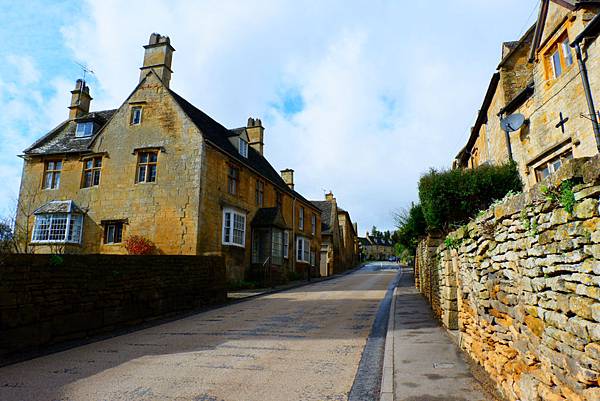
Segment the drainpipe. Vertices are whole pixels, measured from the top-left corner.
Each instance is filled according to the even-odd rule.
[[[580,71],[580,74],[582,78],[582,82],[586,98],[594,132],[595,136],[596,144],[598,150],[600,153],[600,128],[598,120],[598,116],[595,107],[591,91],[588,73],[585,61],[583,58],[580,43],[579,41],[578,41],[570,45],[575,48],[575,49]]]
[[[297,246],[296,241],[295,227],[296,205],[296,197],[293,197],[292,208],[292,246],[293,254],[291,259],[292,261],[292,271],[296,272],[296,257],[297,253],[296,246]]]

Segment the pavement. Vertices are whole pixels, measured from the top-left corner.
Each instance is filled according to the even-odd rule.
[[[398,273],[385,264],[374,264],[365,267],[352,274],[289,290],[254,297],[244,301],[130,333],[0,368],[0,401],[70,400],[148,400],[241,401],[346,400],[355,380],[363,351],[382,300],[388,293],[388,287]]]
[[[471,364],[449,334],[433,316],[430,306],[414,286],[413,270],[405,267],[402,271],[394,295],[395,299],[388,329],[382,386],[381,401],[492,401],[497,399],[485,390],[489,387],[477,380],[475,374],[477,368]]]

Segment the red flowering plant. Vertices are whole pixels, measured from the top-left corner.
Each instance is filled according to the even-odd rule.
[[[141,236],[134,235],[127,238],[125,242],[125,247],[129,254],[134,255],[146,255],[155,254],[157,250],[156,246],[149,240]]]

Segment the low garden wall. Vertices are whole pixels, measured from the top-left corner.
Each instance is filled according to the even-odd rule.
[[[68,340],[74,340],[140,323],[146,320],[200,307],[224,302],[226,298],[225,267],[222,257],[212,256],[133,256],[111,255],[11,255],[0,260],[0,363],[4,357],[9,359],[21,353]]]
[[[564,165],[546,186],[557,189],[565,179],[577,185],[550,192],[539,186],[526,193],[516,195],[494,206],[467,225],[450,234],[434,252],[424,252],[425,242],[420,245],[416,264],[420,290],[428,299],[433,300],[433,308],[446,327],[460,329],[460,346],[488,372],[508,399],[525,401],[536,400],[600,401],[600,219],[599,208],[600,186],[600,158],[578,159]],[[432,278],[434,284],[425,284],[424,276]]]

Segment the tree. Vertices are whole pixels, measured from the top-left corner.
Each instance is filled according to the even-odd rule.
[[[426,235],[427,229],[427,225],[423,213],[421,205],[412,203],[410,208],[401,210],[395,214],[396,225],[398,229],[395,234],[396,239],[396,243],[413,254],[416,250],[417,245],[420,239]]]

